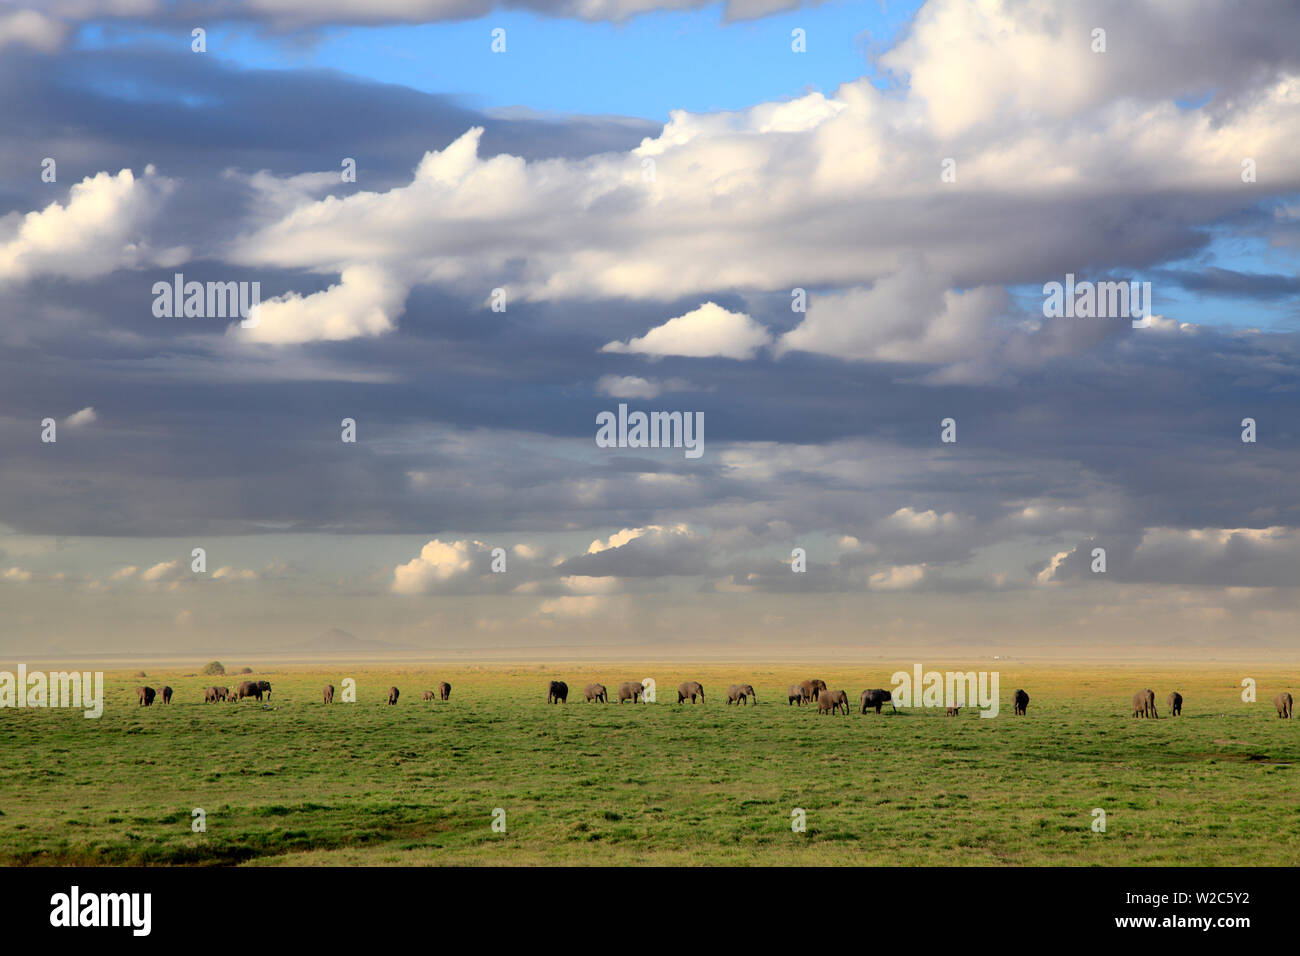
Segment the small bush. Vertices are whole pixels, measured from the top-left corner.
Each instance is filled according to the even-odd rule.
[[[201,672],[204,675],[225,675],[226,671],[221,662],[217,661],[213,661],[205,665]]]
[[[253,673],[253,669],[250,667],[243,667],[237,672],[240,674],[249,674]]]
[[[133,677],[139,678],[143,678],[147,676],[146,672],[141,670],[134,673]]]

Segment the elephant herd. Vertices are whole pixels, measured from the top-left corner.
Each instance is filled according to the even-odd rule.
[[[849,698],[845,690],[831,691],[821,679],[809,679],[788,687],[788,705],[817,704],[818,713],[849,713]],[[227,687],[210,686],[204,690],[204,702],[237,701],[250,697],[259,701],[270,698],[272,688],[268,681],[242,681],[233,692]],[[866,714],[871,710],[880,715],[885,703],[897,712],[890,690],[876,688],[863,690],[859,696],[860,713]],[[1158,718],[1155,692],[1148,688],[1134,693],[1131,702],[1132,717]],[[752,684],[733,684],[728,687],[724,700],[726,704],[739,706],[759,702]],[[617,702],[642,702],[649,681],[624,681],[618,686]],[[685,681],[678,686],[677,703],[703,703],[705,699],[704,687],[699,681]],[[548,684],[547,703],[566,703],[569,689],[565,681],[553,680]],[[1272,699],[1279,718],[1292,718],[1293,696],[1288,692],[1280,692]],[[584,688],[586,702],[609,703],[610,696],[605,684],[591,683]],[[422,696],[425,701],[450,700],[451,685],[443,680],[435,690],[425,690]],[[1026,715],[1030,697],[1023,689],[1016,689],[1012,698],[1015,716]],[[151,706],[160,693],[151,686],[136,687],[138,706]],[[1176,717],[1182,714],[1183,696],[1174,690],[1167,697],[1167,712]],[[325,705],[334,703],[335,687],[326,684],[322,694]],[[174,693],[170,685],[161,688],[161,703],[170,704]],[[387,704],[397,705],[400,692],[394,685],[388,691]],[[948,716],[958,716],[960,707],[950,706],[945,709]]]

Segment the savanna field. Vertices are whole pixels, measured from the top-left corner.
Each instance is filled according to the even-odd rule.
[[[889,676],[911,663],[856,666],[650,665],[411,666],[260,669],[250,676],[198,677],[196,668],[108,672],[103,718],[89,721],[77,710],[0,710],[0,864],[412,865],[416,864],[1293,865],[1300,861],[1300,721],[1277,719],[1269,700],[1278,689],[1300,690],[1291,670],[1248,666],[1006,666],[1000,670],[1001,716],[983,720],[972,707],[951,719],[940,709],[858,714],[857,695],[865,687],[889,687]],[[786,686],[811,676],[848,691],[853,707],[848,717],[787,705]],[[658,704],[586,704],[581,688],[598,680],[616,697],[621,680],[656,679]],[[213,683],[233,687],[248,677],[273,683],[271,700],[203,705],[203,689]],[[1131,694],[1148,685],[1156,691],[1161,720],[1134,720],[1128,712]],[[134,688],[142,683],[176,690],[171,706],[136,707]],[[321,704],[321,686],[357,680],[357,704]],[[726,707],[723,696],[730,683],[753,683],[758,707]],[[677,706],[675,688],[686,678],[704,683],[707,703]],[[568,705],[545,704],[550,678],[570,684]],[[1018,686],[1031,695],[1028,717],[1013,717],[1010,697]],[[1168,720],[1165,697],[1173,689],[1185,696],[1184,717]],[[454,687],[447,703],[420,700],[441,679]],[[1241,678],[1257,680],[1258,703],[1241,702]],[[192,809],[206,811],[206,833],[191,832]],[[794,808],[806,810],[806,833],[790,829]],[[492,832],[493,808],[505,810],[506,833]],[[1094,807],[1106,812],[1106,833],[1092,832]],[[991,668],[927,662],[927,670]],[[396,707],[384,703],[393,683],[403,692]]]

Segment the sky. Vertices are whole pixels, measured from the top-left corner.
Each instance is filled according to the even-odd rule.
[[[1300,20],[1288,2],[1259,2],[1246,19],[1232,2],[799,2],[795,0],[380,0],[49,0],[0,4],[0,656],[209,655],[312,649],[323,634],[354,634],[358,651],[540,654],[551,649],[772,656],[829,648],[868,654],[1295,658],[1300,557],[1300,379]],[[703,421],[699,448],[606,446],[598,423],[621,407]],[[1150,314],[1052,315],[1051,282],[1145,287]],[[233,283],[261,302],[249,319],[216,308],[207,286]],[[202,284],[191,315],[171,309],[173,282]]]

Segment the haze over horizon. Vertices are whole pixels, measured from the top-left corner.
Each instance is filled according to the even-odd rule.
[[[792,655],[805,651],[1098,658],[1295,657],[1300,593],[1300,17],[1282,0],[1240,9],[1229,2],[913,3],[646,0],[392,3],[217,5],[202,54],[191,50],[191,15],[157,0],[123,11],[106,0],[48,0],[0,8],[0,483],[0,655],[14,659],[80,655],[552,653]],[[1044,285],[1066,281],[1150,282],[1155,314],[1139,329],[1127,318],[1046,318]],[[597,417],[618,408],[703,414],[702,456],[677,448],[597,447]],[[184,282],[260,282],[259,320],[158,316],[156,285]]]

